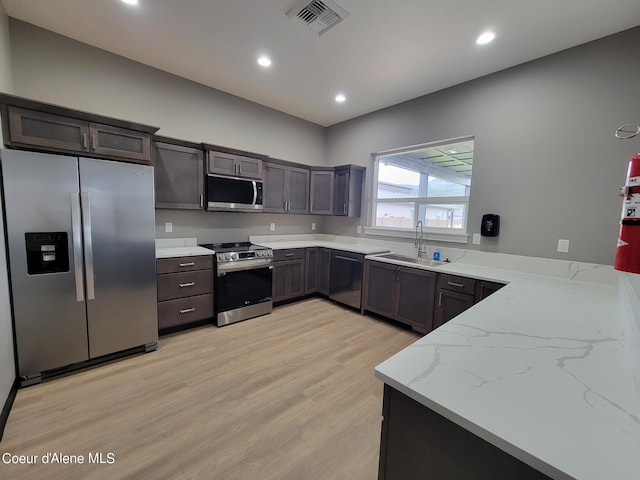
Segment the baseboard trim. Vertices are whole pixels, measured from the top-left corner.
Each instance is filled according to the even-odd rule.
[[[17,378],[13,384],[11,389],[0,414],[0,442],[3,436],[5,427],[8,420],[9,415],[18,391],[19,383]]]

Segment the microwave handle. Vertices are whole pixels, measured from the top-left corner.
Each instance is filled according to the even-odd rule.
[[[253,191],[253,199],[252,204],[255,205],[256,205],[257,197],[257,186],[256,181],[252,181]]]

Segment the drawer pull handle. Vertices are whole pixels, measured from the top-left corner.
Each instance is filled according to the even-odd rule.
[[[443,293],[441,290],[439,294],[439,299],[438,306],[441,307],[442,305],[442,301]]]
[[[180,268],[181,267],[185,267],[194,266],[195,264],[195,262],[189,262],[185,263],[179,263]]]
[[[195,307],[191,307],[191,308],[182,309],[178,312],[180,312],[180,314],[184,314],[193,312],[197,309]]]
[[[187,283],[180,283],[178,284],[180,288],[191,287],[195,285],[195,282],[189,282]]]
[[[464,288],[464,284],[457,283],[448,281],[447,283],[448,285],[460,288]]]
[[[291,257],[295,255],[295,253],[287,253],[283,255],[286,257]]]

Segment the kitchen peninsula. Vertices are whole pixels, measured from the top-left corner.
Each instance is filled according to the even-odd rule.
[[[507,286],[378,366],[375,375],[385,383],[385,400],[381,455],[381,478],[398,478],[398,472],[414,472],[409,478],[423,478],[425,471],[440,472],[439,478],[515,478],[501,475],[517,472],[517,478],[594,479],[608,478],[625,479],[637,478],[640,467],[640,410],[637,391],[638,365],[633,359],[638,347],[637,325],[622,286],[603,278],[601,282],[579,282],[580,272],[572,278],[559,278],[454,262],[438,270],[498,281],[509,281]],[[410,433],[427,420],[430,434],[417,436]],[[453,441],[457,448],[448,448],[445,439]],[[409,443],[418,437],[422,443]],[[468,431],[476,436],[470,441]]]

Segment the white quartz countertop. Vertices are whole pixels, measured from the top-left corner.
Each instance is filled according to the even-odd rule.
[[[259,245],[274,249],[274,250],[313,247],[323,247],[368,255],[387,252],[390,249],[375,245],[371,245],[364,243],[345,243],[333,241],[315,240],[300,240],[296,241],[257,242]]]
[[[564,479],[640,479],[640,399],[634,382],[638,349],[636,326],[621,306],[619,287],[612,284],[589,282],[453,262],[431,270],[508,283],[505,287],[376,367],[376,376],[389,385],[553,478]]]
[[[213,250],[197,246],[192,247],[176,247],[156,248],[156,258],[166,258],[186,256],[212,255],[216,253]]]
[[[177,238],[173,239],[156,239],[156,258],[168,258],[186,256],[213,255],[215,253],[213,250],[198,246],[196,238]]]

